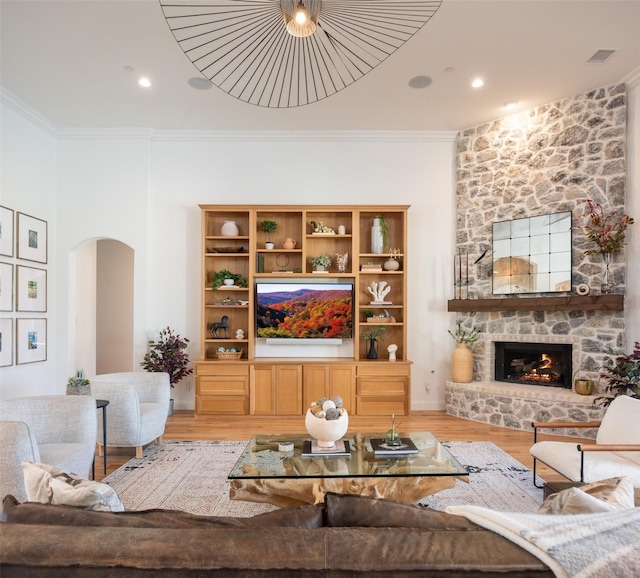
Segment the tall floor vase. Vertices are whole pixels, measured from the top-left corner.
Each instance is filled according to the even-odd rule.
[[[460,383],[468,383],[472,381],[473,375],[473,355],[471,351],[465,343],[459,343],[453,352],[451,360],[451,373],[452,381]]]

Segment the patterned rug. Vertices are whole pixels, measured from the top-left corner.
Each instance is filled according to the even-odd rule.
[[[217,516],[251,516],[276,509],[273,505],[230,500],[227,476],[247,443],[243,441],[169,441],[160,446],[152,445],[144,449],[144,458],[133,458],[103,480],[114,488],[127,510],[140,510],[156,508],[180,510],[202,515]],[[501,511],[520,512],[535,512],[542,501],[542,491],[533,485],[531,471],[490,442],[444,442],[451,452],[470,471],[469,484],[456,479],[455,487],[422,499],[418,504],[441,510],[450,505],[478,505]]]

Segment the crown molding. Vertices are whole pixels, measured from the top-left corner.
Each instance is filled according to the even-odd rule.
[[[639,66],[628,74],[621,80],[631,89],[636,88],[640,86],[640,66]]]
[[[4,104],[52,136],[58,137],[58,129],[54,124],[11,92],[2,86],[0,86],[0,101]]]

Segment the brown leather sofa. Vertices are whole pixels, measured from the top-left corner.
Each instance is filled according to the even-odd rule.
[[[111,578],[166,577],[255,577],[264,575],[295,578],[318,577],[470,577],[553,577],[551,570],[536,558],[510,541],[463,518],[432,510],[390,501],[357,496],[327,494],[325,504],[283,509],[248,518],[202,517],[177,511],[157,510],[115,513],[89,511],[77,508],[29,503],[20,504],[11,496],[5,497],[3,519],[1,525],[0,574],[3,578],[24,577],[107,577]]]

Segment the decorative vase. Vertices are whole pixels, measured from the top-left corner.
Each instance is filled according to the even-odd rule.
[[[340,415],[338,419],[332,420],[327,420],[323,418],[318,418],[308,408],[305,418],[305,427],[312,438],[316,439],[319,447],[327,448],[331,448],[335,446],[335,442],[339,440],[346,434],[348,427],[348,414],[346,410]]]
[[[473,354],[465,343],[458,343],[456,348],[453,352],[451,360],[451,373],[452,381],[460,383],[468,383],[472,381],[473,375]]]
[[[379,218],[373,218],[373,225],[371,229],[371,253],[377,254],[381,254],[384,248],[383,245],[383,238],[382,231]]]
[[[237,225],[236,221],[225,221],[221,229],[221,236],[239,236],[239,229]]]
[[[282,245],[284,249],[295,249],[296,245],[296,240],[292,238],[287,238],[282,241]]]
[[[378,343],[376,339],[370,339],[369,342],[369,347],[367,355],[368,360],[369,359],[378,359],[378,346],[377,348]]]
[[[396,259],[392,258],[388,258],[383,264],[383,268],[388,271],[396,271],[398,270],[400,266],[399,262]]]
[[[612,255],[610,252],[602,253],[603,258],[605,267],[602,280],[601,289],[601,294],[609,294],[613,293],[614,289],[613,282],[610,270],[610,266]]]

